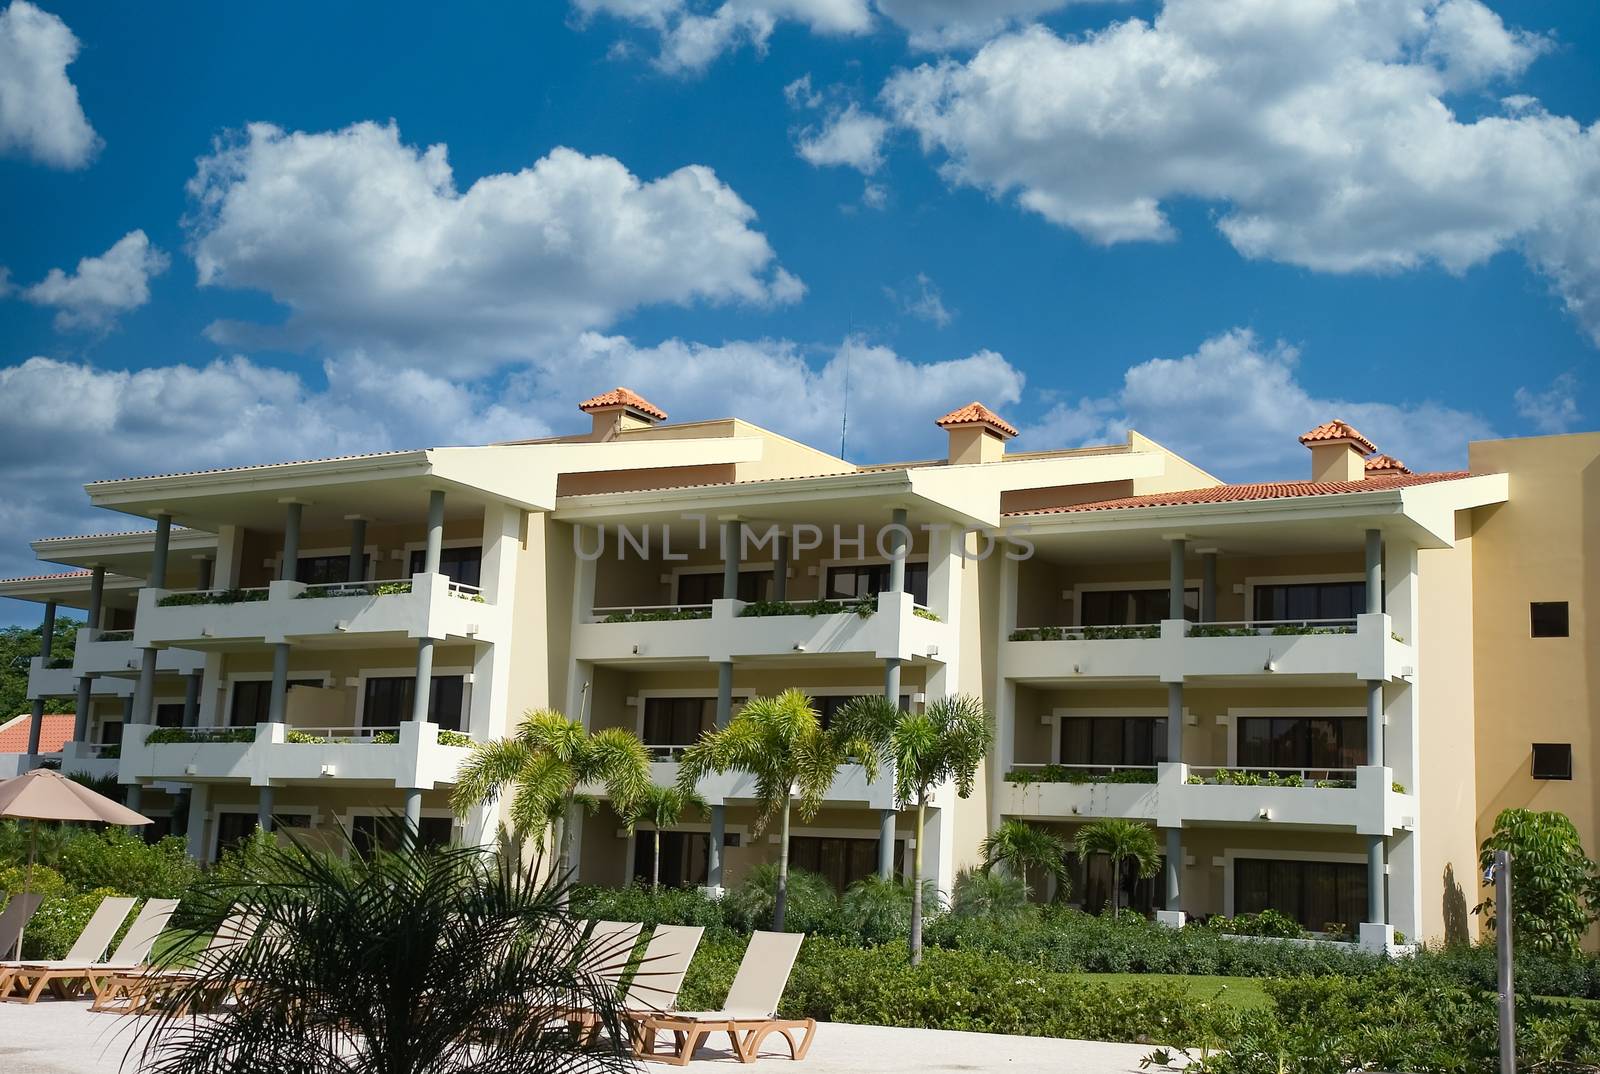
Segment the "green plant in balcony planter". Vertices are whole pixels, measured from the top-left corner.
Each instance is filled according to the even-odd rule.
[[[437,740],[440,745],[456,747],[470,747],[473,741],[470,735],[464,732],[445,729],[440,729],[437,734]]]
[[[876,612],[876,602],[869,597],[854,600],[824,600],[798,604],[786,601],[766,600],[750,602],[740,610],[740,617],[760,617],[806,615],[813,616],[854,613],[864,620]]]
[[[693,620],[703,620],[711,617],[711,611],[707,608],[668,608],[662,609],[620,611],[608,614],[602,622],[609,623],[624,623]]]
[[[913,614],[920,618],[935,622],[942,622],[941,617],[929,609],[918,606],[913,606]]]
[[[320,736],[297,730],[290,729],[285,732],[285,742],[292,744],[329,744],[335,742],[332,738]]]
[[[269,593],[265,590],[250,590],[236,588],[222,591],[186,592],[169,594],[158,601],[158,607],[190,606],[216,604],[226,604],[267,601]]]
[[[375,733],[370,739],[370,744],[398,744],[399,740],[398,732],[389,731]]]
[[[1200,624],[1191,624],[1188,630],[1188,637],[1248,637],[1257,635],[1257,631],[1253,628],[1245,626],[1223,626]]]

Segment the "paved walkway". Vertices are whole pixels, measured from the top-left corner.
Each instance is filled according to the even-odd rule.
[[[836,1024],[823,1025],[802,1068],[807,1074],[954,1074],[958,1072],[1070,1070],[1075,1074],[1139,1074],[1138,1060],[1150,1051],[1150,1046]],[[67,1003],[43,1001],[31,1007],[13,1003],[0,1003],[0,1070],[8,1074],[117,1074],[137,1020],[90,1012],[86,1002]],[[694,1071],[729,1071],[741,1068],[724,1047],[718,1050],[713,1042],[698,1053],[703,1057],[683,1069]],[[789,1067],[787,1058],[770,1057],[759,1064],[771,1074],[780,1074]],[[647,1071],[664,1071],[676,1068],[646,1063]]]

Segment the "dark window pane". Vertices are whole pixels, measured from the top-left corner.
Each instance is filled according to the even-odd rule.
[[[1561,602],[1535,602],[1530,604],[1531,636],[1536,638],[1569,637],[1569,609],[1568,602]]]
[[[835,599],[874,597],[889,587],[890,569],[889,564],[861,564],[829,567],[827,596]],[[914,603],[927,605],[928,567],[927,562],[906,562],[905,589],[912,595]]]
[[[404,818],[396,815],[360,816],[353,818],[351,834],[354,846],[361,855],[369,855],[376,847],[392,853],[400,848],[404,826]],[[420,817],[418,829],[419,842],[423,847],[449,845],[452,835],[452,821],[450,817]]]
[[[102,722],[100,730],[100,743],[104,745],[113,745],[120,744],[123,739],[124,723],[120,720]]]
[[[312,585],[342,582],[348,581],[349,563],[349,554],[336,555],[302,556],[298,558],[296,568],[296,580]]]
[[[439,572],[456,582],[476,587],[481,584],[481,568],[482,548],[477,546],[441,548]],[[411,551],[408,576],[424,572],[425,550],[418,549]]]
[[[1539,780],[1571,780],[1573,776],[1573,765],[1572,746],[1568,743],[1535,743],[1532,748],[1533,757],[1532,774],[1533,778]]]
[[[723,577],[720,570],[685,573],[678,575],[676,603],[683,605],[708,604],[723,597]],[[748,602],[767,599],[771,596],[773,576],[772,569],[742,570],[739,574],[737,599]]]
[[[1254,618],[1259,621],[1348,620],[1365,611],[1365,581],[1347,582],[1297,583],[1260,585],[1254,588]]]
[[[1309,931],[1324,931],[1329,925],[1342,925],[1354,932],[1366,911],[1366,873],[1364,865],[1347,863],[1238,859],[1234,863],[1234,914],[1244,914],[1273,909],[1288,915]]]
[[[181,727],[183,723],[184,703],[163,703],[156,706],[155,717],[156,726],[172,728]]]
[[[1154,625],[1169,617],[1170,608],[1170,594],[1167,588],[1160,589],[1098,590],[1084,591],[1081,595],[1080,624],[1086,626]],[[1197,621],[1199,614],[1199,590],[1186,589],[1184,595],[1184,617],[1190,621]]]
[[[708,706],[714,706],[715,698],[647,698],[645,704],[643,741],[650,746],[680,746],[695,743],[707,725],[706,716]]]
[[[790,842],[791,867],[801,868],[821,874],[840,892],[862,878],[876,874],[880,841],[874,838],[853,838],[793,836]],[[902,875],[903,840],[895,840],[895,875]]]
[[[687,887],[704,885],[707,875],[708,833],[664,831],[660,833],[661,859],[660,882],[665,887]],[[649,884],[653,878],[652,863],[655,847],[654,831],[641,829],[636,834],[633,867],[633,879],[638,883]]]

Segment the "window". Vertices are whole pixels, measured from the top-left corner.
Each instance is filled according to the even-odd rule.
[[[890,563],[831,566],[828,570],[826,596],[831,599],[849,599],[875,596],[889,587],[890,575]],[[908,561],[905,565],[905,589],[912,594],[914,603],[926,606],[928,590],[928,563]]]
[[[253,812],[225,812],[217,814],[217,855],[238,845],[253,833],[257,826],[258,814]],[[272,818],[275,829],[310,829],[310,815],[301,813],[279,814],[274,813]]]
[[[683,605],[708,604],[723,597],[723,577],[720,571],[699,571],[680,574],[677,579],[677,603]],[[739,571],[737,599],[747,603],[770,598],[774,574],[771,569]]]
[[[1254,589],[1253,620],[1261,622],[1320,620],[1351,620],[1366,611],[1366,588],[1364,580],[1327,582],[1256,585]]]
[[[879,840],[875,838],[792,836],[790,842],[790,866],[821,874],[841,893],[855,881],[877,874],[879,847]],[[904,840],[895,840],[895,875],[903,875],[902,863]]]
[[[1071,717],[1061,719],[1060,763],[1072,765],[1117,766],[1151,766],[1167,761],[1167,721],[1165,717]]]
[[[123,739],[124,723],[120,720],[109,720],[102,723],[100,729],[100,745],[119,745]]]
[[[297,559],[296,580],[309,585],[340,583],[349,581],[349,554],[333,555],[301,556]],[[370,560],[370,556],[363,556],[362,578],[366,577]]]
[[[1351,769],[1366,763],[1366,717],[1242,717],[1237,720],[1237,757],[1239,766],[1252,768],[1325,769]]]
[[[155,710],[155,724],[159,727],[171,728],[182,727],[185,705],[181,703],[165,703],[157,704]]]
[[[267,721],[269,717],[271,683],[270,679],[237,681],[233,684],[230,710],[229,725],[237,727],[254,725]],[[301,686],[320,687],[324,684],[319,680],[291,680],[287,682],[287,687]]]
[[[705,885],[708,875],[709,834],[705,833],[674,831],[662,831],[660,835],[661,864],[660,881],[664,887],[689,887]],[[636,833],[632,877],[637,884],[650,884],[654,878],[653,861],[655,850],[655,832],[640,828]]]
[[[365,685],[362,712],[362,724],[366,727],[392,727],[411,719],[414,699],[415,676],[406,675],[367,678]],[[464,675],[436,675],[431,680],[427,720],[445,730],[460,731],[463,723],[464,709]]]
[[[405,822],[402,816],[389,815],[375,816],[355,816],[351,823],[351,837],[356,850],[365,857],[376,848],[393,852],[400,847]],[[426,847],[448,845],[452,840],[453,818],[424,816],[419,819],[419,845]]]
[[[716,699],[704,697],[658,697],[645,699],[643,740],[647,747],[664,747],[689,745],[698,740],[703,730],[709,727],[714,719]]]
[[[1532,747],[1532,778],[1539,780],[1571,780],[1573,776],[1572,745],[1568,743],[1535,743]]]
[[[1169,617],[1170,607],[1170,591],[1165,588],[1155,589],[1100,590],[1081,591],[1080,626],[1109,626],[1154,625]],[[1199,590],[1187,588],[1184,593],[1184,618],[1192,622],[1199,620]]]
[[[441,548],[439,572],[455,582],[475,587],[481,586],[481,567],[482,547]],[[424,572],[425,550],[418,549],[411,552],[409,576]]]
[[[1558,602],[1530,602],[1530,614],[1531,636],[1535,638],[1569,637],[1569,606],[1567,601]]]
[[[1367,876],[1364,864],[1349,863],[1255,859],[1236,859],[1234,863],[1234,914],[1256,913],[1271,908],[1291,917],[1310,931],[1334,931],[1338,926],[1354,934],[1367,910]]]
[[[1079,903],[1086,912],[1099,913],[1110,909],[1112,871],[1109,856],[1096,854],[1085,862],[1070,851],[1066,859],[1070,888],[1070,898]],[[1160,873],[1150,878],[1138,877],[1136,863],[1123,861],[1118,880],[1118,904],[1122,909],[1148,915],[1165,908],[1164,882]]]

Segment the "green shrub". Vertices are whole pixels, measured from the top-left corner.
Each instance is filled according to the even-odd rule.
[[[908,882],[871,875],[856,882],[847,889],[840,902],[839,923],[842,934],[860,943],[877,944],[903,939],[909,935],[912,910],[912,888]],[[939,903],[937,888],[932,880],[924,881],[923,893],[924,909],[930,916],[938,911]]]
[[[455,747],[469,747],[474,744],[470,734],[464,732],[445,729],[440,729],[437,734],[437,741],[439,745]]]
[[[145,740],[147,744],[224,743],[247,743],[254,742],[256,737],[256,728],[252,726],[227,729],[203,729],[176,727],[157,728],[149,732]]]
[[[839,927],[839,901],[830,882],[818,874],[791,868],[787,880],[787,897],[785,913],[785,930],[790,932],[831,933]],[[778,868],[775,863],[764,863],[753,868],[740,887],[723,896],[725,920],[730,926],[742,932],[770,928],[775,902]]]
[[[1286,938],[1302,938],[1306,934],[1297,921],[1276,910],[1267,909],[1258,913],[1238,915],[1232,918],[1217,916],[1210,918],[1206,926],[1226,934],[1257,937]],[[1348,934],[1349,926],[1343,925],[1344,931]]]
[[[1027,785],[1043,783],[1088,784],[1154,784],[1158,781],[1156,767],[1124,769],[1106,772],[1099,772],[1057,764],[1047,764],[1037,768],[1015,769],[1005,775],[1006,781],[1018,785]]]
[[[54,863],[62,847],[79,829],[59,823],[29,821],[25,823],[9,819],[0,819],[0,864],[26,864],[31,844],[34,848],[36,863],[50,865]]]
[[[30,873],[29,867],[25,864],[0,867],[0,907],[9,900],[9,896],[25,891],[43,895],[47,898],[71,893],[66,882],[54,868],[35,863]]]
[[[962,870],[956,876],[953,889],[949,916],[958,919],[976,919],[991,923],[1003,924],[1020,922],[1036,913],[1038,909],[1028,901],[1028,889],[1020,878],[993,871],[973,870]]]
[[[101,831],[83,831],[62,847],[57,866],[66,884],[78,891],[109,889],[121,894],[143,897],[180,898],[199,876],[198,866],[188,857],[184,840],[171,835],[151,845],[120,828],[109,827]]]
[[[621,888],[576,887],[571,894],[570,903],[574,914],[582,918],[643,923],[648,928],[663,924],[698,926],[706,929],[708,938],[713,936],[732,937],[734,933],[725,925],[723,905],[697,888],[663,888],[654,891],[646,885],[630,884]]]
[[[711,613],[710,608],[664,608],[621,611],[611,613],[604,618],[604,623],[624,623],[710,619]]]
[[[266,589],[236,589],[220,591],[181,592],[168,594],[158,601],[158,607],[190,606],[216,604],[229,604],[245,602],[258,602],[267,600],[269,595]]]
[[[741,617],[796,616],[800,615],[813,616],[840,614],[855,614],[863,619],[869,618],[878,609],[874,598],[860,598],[852,600],[822,600],[798,603],[773,600],[763,600],[746,603],[739,613]]]

